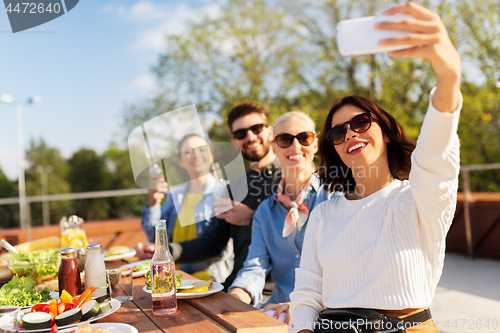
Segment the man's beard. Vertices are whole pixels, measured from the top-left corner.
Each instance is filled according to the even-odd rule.
[[[241,150],[243,157],[247,160],[251,162],[257,162],[264,158],[268,153],[272,144],[268,141],[263,141],[262,144],[262,148],[263,146],[262,152],[258,151],[253,151],[249,153],[244,149]]]

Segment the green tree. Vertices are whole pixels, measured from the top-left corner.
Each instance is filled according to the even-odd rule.
[[[18,224],[17,220],[19,219],[19,205],[0,205],[0,228],[16,227]],[[14,197],[18,195],[17,187],[16,186],[16,182],[11,181],[4,173],[0,167],[0,198],[5,198]]]
[[[129,156],[128,150],[121,150],[117,145],[112,143],[104,153],[102,156],[106,164],[106,172],[108,180],[108,189],[133,189],[138,187],[135,183]],[[147,197],[144,195],[136,195],[134,196],[125,196],[108,198],[109,210],[110,217],[120,218],[134,216],[138,216],[141,214],[141,210],[147,202]]]
[[[31,138],[30,147],[26,154],[29,165],[25,172],[26,184],[26,196],[38,196],[42,195],[41,190],[41,173],[36,171],[37,166],[52,166],[52,171],[47,174],[48,194],[57,194],[70,193],[71,189],[68,180],[69,167],[66,161],[61,155],[59,151],[55,148],[49,147],[42,138],[36,140]],[[67,216],[71,206],[71,201],[53,201],[49,203],[50,223],[58,223],[62,216]],[[42,203],[32,203],[30,206],[32,225],[37,225],[42,224]]]
[[[69,167],[69,174],[68,178],[71,185],[72,192],[82,192],[99,191],[107,189],[108,184],[108,180],[106,176],[106,168],[104,159],[91,149],[82,148],[74,153],[68,161]],[[109,206],[106,200],[96,199],[83,199],[74,202],[73,213],[87,220],[102,219],[109,217],[108,210]]]
[[[269,111],[271,121],[286,111],[301,110],[311,115],[320,131],[329,108],[337,100],[345,95],[358,94],[374,99],[401,123],[410,137],[416,140],[429,102],[429,93],[436,81],[436,75],[426,59],[391,59],[385,54],[343,58],[338,52],[335,28],[338,22],[343,19],[380,14],[398,1],[391,0],[371,1],[356,0],[296,1],[231,0],[220,5],[220,15],[215,18],[206,17],[198,23],[191,22],[183,34],[165,36],[166,46],[153,70],[164,91],[153,99],[131,105],[124,110],[124,126],[128,130],[157,115],[188,104],[195,104],[201,113],[216,113],[219,117],[208,134],[216,141],[227,141],[230,136],[224,121],[229,108],[248,99],[261,104]],[[498,91],[494,84],[499,75],[500,47],[497,37],[500,33],[500,0],[475,1],[467,0],[453,0],[433,1],[422,0],[417,2],[441,15],[450,36],[466,64],[463,78],[464,106],[459,130],[462,140],[462,164],[476,164],[499,160],[500,150],[498,135],[499,114]],[[474,190],[497,190],[495,172],[472,173]]]

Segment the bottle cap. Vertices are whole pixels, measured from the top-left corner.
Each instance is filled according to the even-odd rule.
[[[94,249],[98,249],[102,248],[102,245],[100,244],[91,244],[87,245],[87,250]]]
[[[156,226],[160,226],[160,227],[164,226],[162,227],[166,226],[166,220],[159,220],[156,222]]]
[[[62,254],[75,253],[75,248],[69,247],[70,248],[66,248],[62,249],[59,251],[61,255]]]

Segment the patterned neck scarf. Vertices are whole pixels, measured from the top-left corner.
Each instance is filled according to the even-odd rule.
[[[284,238],[287,237],[294,231],[296,227],[300,230],[305,223],[309,215],[309,208],[307,204],[303,202],[305,197],[308,186],[313,182],[316,178],[313,173],[308,180],[303,186],[303,188],[295,200],[293,202],[287,194],[283,193],[283,190],[285,186],[285,180],[286,179],[282,178],[279,186],[277,192],[277,201],[284,203],[284,205],[288,210],[284,223],[283,232],[282,234]]]

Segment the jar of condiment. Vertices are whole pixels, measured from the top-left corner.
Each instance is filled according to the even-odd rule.
[[[61,260],[58,276],[59,290],[59,295],[61,296],[63,289],[73,296],[80,295],[82,291],[81,284],[80,271],[77,263],[75,257],[75,248],[65,248],[60,250]]]
[[[86,289],[92,286],[96,288],[96,291],[91,295],[94,297],[98,297],[103,296],[107,294],[106,289],[106,269],[105,264],[103,258],[101,254],[101,244],[92,244],[87,246],[87,259],[85,265],[85,287]]]

